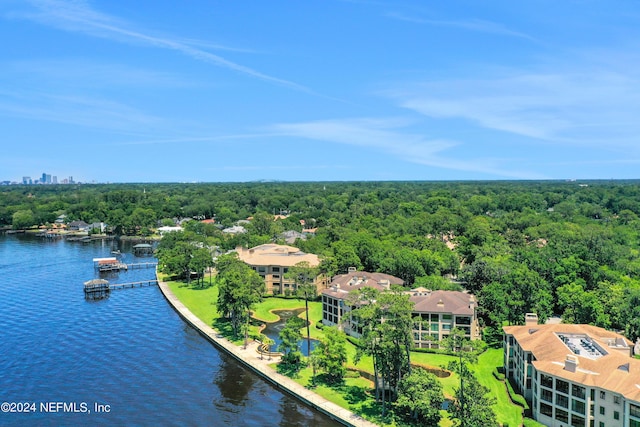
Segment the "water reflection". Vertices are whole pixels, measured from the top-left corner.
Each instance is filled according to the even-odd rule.
[[[265,327],[262,331],[263,334],[273,340],[276,343],[270,347],[270,351],[277,352],[279,344],[282,342],[279,336],[279,334],[288,319],[294,316],[298,316],[306,310],[303,307],[298,309],[290,310],[286,309],[282,310],[273,310],[273,313],[280,317],[279,321],[267,323]],[[304,356],[308,356],[307,346],[306,341],[308,340],[304,337],[299,343],[300,350]],[[314,339],[311,339],[311,352],[317,346],[318,341]],[[305,330],[302,335],[306,335]]]
[[[47,240],[29,236],[0,236],[0,270],[5,280],[0,280],[0,305],[3,311],[0,353],[0,389],[5,400],[21,400],[83,402],[97,402],[112,405],[110,414],[92,414],[90,419],[82,414],[57,413],[2,414],[0,424],[4,426],[47,425],[83,426],[88,425],[224,425],[260,426],[339,425],[330,418],[308,408],[239,365],[232,359],[222,354],[180,318],[164,299],[157,286],[114,291],[109,299],[89,304],[83,296],[83,282],[100,275],[93,267],[92,258],[111,256],[112,242],[66,242],[62,239]],[[114,283],[148,279],[154,269],[131,269],[117,273]],[[122,242],[122,257],[125,262],[135,262],[128,242]]]
[[[244,403],[252,389],[257,378],[243,367],[234,361],[230,361],[228,355],[221,357],[221,364],[220,369],[214,379],[214,383],[218,386],[221,396],[224,397],[225,401],[234,405],[244,406]],[[215,406],[219,406],[218,402]]]

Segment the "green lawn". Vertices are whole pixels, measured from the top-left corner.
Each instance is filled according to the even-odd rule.
[[[274,322],[280,319],[276,314],[272,313],[273,310],[291,309],[304,308],[305,306],[304,300],[300,299],[292,299],[276,298],[270,297],[272,298],[266,298],[259,304],[255,308],[253,312],[253,317],[264,322]]]
[[[494,369],[502,364],[502,349],[489,349],[478,358],[478,363],[472,367],[480,383],[489,388],[492,396],[498,400],[494,408],[499,422],[512,426],[523,425],[522,408],[511,403],[504,384],[491,375]],[[386,423],[380,416],[379,409],[368,392],[372,387],[372,383],[364,378],[347,378],[342,386],[334,388],[319,384],[313,389],[316,393],[337,404],[382,425]],[[168,282],[170,288],[185,306],[202,320],[226,335],[230,335],[228,323],[222,319],[216,309],[215,304],[218,294],[217,285],[201,289],[181,282]],[[281,309],[304,308],[304,300],[299,299],[266,298],[254,308],[253,317],[259,320],[251,329],[252,335],[257,336],[258,323],[278,321],[278,317],[271,311]],[[446,366],[456,357],[438,354],[411,352],[412,363],[434,368]],[[319,339],[323,338],[323,331],[315,327],[322,315],[322,307],[320,302],[309,302],[309,309],[312,338]],[[365,357],[356,365],[352,362],[357,349],[351,343],[347,343],[348,367],[372,373],[373,365],[370,357]],[[455,373],[441,380],[446,397],[454,396],[454,388],[459,387],[459,378]],[[311,368],[304,368],[295,380],[306,387],[311,387]],[[441,427],[451,426],[451,421],[444,416],[448,413],[443,410],[443,419],[440,424]],[[302,312],[299,317],[304,318],[306,313]],[[239,344],[243,341],[238,339]]]
[[[215,320],[220,318],[216,308],[215,302],[218,296],[218,287],[214,286],[203,288],[196,288],[189,286],[182,282],[170,281],[168,283],[170,289],[189,310],[208,325],[212,326]]]
[[[523,419],[523,408],[512,403],[507,393],[505,384],[494,377],[492,373],[498,366],[502,366],[503,362],[503,350],[490,348],[478,357],[478,363],[472,367],[479,382],[490,390],[490,393],[497,401],[494,407],[498,420],[501,424],[507,424],[510,426],[515,426],[522,425]]]

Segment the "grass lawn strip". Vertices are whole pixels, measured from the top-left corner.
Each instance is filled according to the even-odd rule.
[[[381,425],[387,425],[381,417],[377,406],[368,392],[373,386],[371,382],[363,378],[346,378],[342,386],[334,388],[322,384],[312,387],[311,382],[312,368],[304,368],[294,380],[305,387],[312,388],[317,394],[338,405],[361,415]],[[489,388],[491,394],[498,400],[494,407],[500,424],[522,425],[522,409],[510,401],[505,386],[492,375],[494,368],[502,364],[502,349],[489,349],[478,358],[478,363],[472,367],[480,383]],[[202,288],[188,286],[182,282],[169,282],[169,287],[186,307],[200,319],[219,330],[221,326],[227,326],[217,311],[215,305],[218,295],[218,286]],[[272,310],[304,308],[304,299],[265,298],[254,310],[253,317],[263,322],[273,322],[279,320]],[[457,357],[439,354],[412,352],[411,357],[412,363],[436,368],[445,366]],[[309,311],[311,326],[311,336],[315,339],[322,339],[324,335],[322,331],[314,326],[322,317],[322,306],[320,302],[309,302]],[[348,367],[373,373],[373,365],[371,357],[365,356],[356,366],[352,362],[356,352],[356,347],[347,341]],[[459,378],[455,373],[446,378],[440,378],[446,397],[451,398],[454,394],[454,388],[459,387]],[[443,418],[440,423],[440,427],[449,427],[452,423],[443,410]],[[257,336],[258,326],[252,326],[252,333]],[[228,327],[220,332],[226,335],[231,333]],[[304,319],[306,313],[302,312],[299,316]],[[241,338],[236,344],[243,343]],[[302,330],[304,336],[307,330]]]
[[[502,366],[503,356],[503,350],[490,348],[478,357],[478,363],[471,366],[479,382],[490,390],[490,394],[496,398],[497,402],[494,407],[499,424],[508,424],[509,426],[522,425],[523,419],[523,408],[512,403],[509,397],[504,383],[498,380],[492,375],[497,366]]]

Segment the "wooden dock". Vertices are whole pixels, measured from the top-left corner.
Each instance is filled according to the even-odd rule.
[[[106,264],[98,266],[98,270],[101,272],[118,271],[122,270],[126,270],[128,269],[128,265],[124,263],[114,263],[112,264]]]
[[[158,285],[157,279],[148,280],[116,284],[109,284],[109,290],[117,290],[131,288],[143,287],[154,286]]]
[[[107,280],[101,279],[94,279],[84,283],[84,288],[85,298],[89,300],[96,300],[106,298],[108,298],[112,290],[117,290],[131,288],[146,287],[159,285],[156,279],[132,282],[115,284],[110,284]]]
[[[155,267],[157,266],[157,262],[143,262],[141,263],[134,263],[126,264],[128,268],[134,269],[147,268]]]
[[[111,257],[107,258],[94,258],[93,262],[95,267],[101,272],[105,272],[125,270],[131,269],[154,268],[157,266],[157,262],[151,262],[129,263],[129,264],[121,262],[115,257]]]
[[[89,300],[94,300],[106,298],[109,296],[110,290],[110,286],[108,281],[103,279],[94,279],[84,283],[84,288],[85,298]]]

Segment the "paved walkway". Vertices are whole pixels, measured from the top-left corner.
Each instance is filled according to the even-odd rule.
[[[345,409],[327,400],[287,377],[280,374],[268,365],[274,362],[267,357],[262,358],[258,352],[258,343],[254,341],[249,344],[246,349],[241,346],[237,346],[223,337],[197,317],[175,296],[166,283],[158,281],[159,288],[167,300],[186,322],[197,330],[218,348],[230,355],[281,390],[285,391],[301,400],[310,406],[326,414],[347,426],[362,427],[372,427],[376,425]]]

